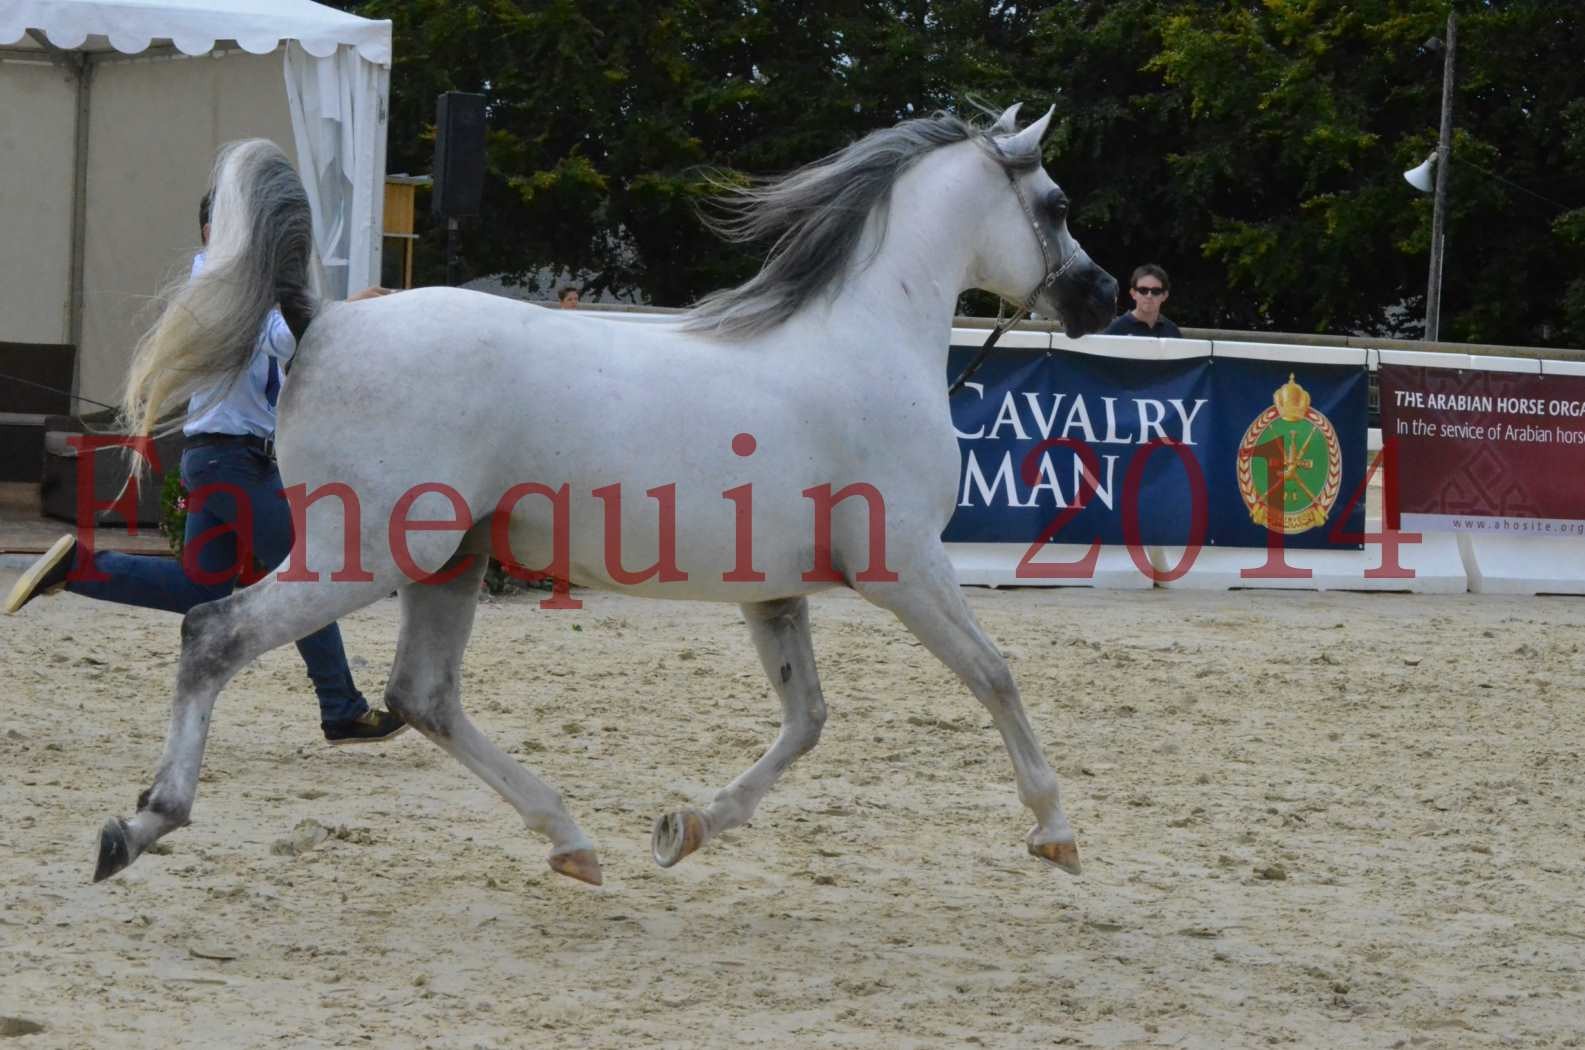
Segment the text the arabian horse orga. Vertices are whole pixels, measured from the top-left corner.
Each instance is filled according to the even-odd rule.
[[[1028,850],[1074,873],[1080,861],[1054,775],[1033,734],[1007,663],[970,615],[939,537],[954,508],[959,459],[944,381],[951,320],[960,291],[979,287],[1062,319],[1070,336],[1093,331],[1111,319],[1117,287],[1066,230],[1067,198],[1041,167],[1040,144],[1051,114],[1016,132],[1013,108],[987,130],[945,114],[881,130],[789,176],[740,191],[719,224],[730,238],[778,238],[760,274],[666,323],[638,324],[441,287],[355,303],[318,304],[306,287],[310,217],[301,186],[282,152],[261,139],[228,146],[216,164],[213,232],[205,271],[174,295],[136,355],[124,407],[134,433],[145,433],[194,389],[237,374],[247,361],[263,314],[278,301],[300,343],[278,410],[282,477],[315,495],[289,561],[264,581],[186,615],[171,727],[154,781],[131,818],[105,823],[95,879],[112,875],[190,817],[211,712],[221,687],[246,663],[400,588],[403,623],[385,698],[390,708],[499,792],[551,846],[550,867],[594,884],[602,877],[593,847],[555,791],[484,737],[460,706],[460,665],[489,551],[563,574],[576,584],[662,598],[738,602],[784,714],[780,732],[763,756],[700,808],[681,808],[656,820],[652,855],[668,867],[725,830],[745,824],[780,773],[816,743],[826,715],[810,640],[807,594],[845,585],[897,616],[988,708],[1012,758],[1020,798],[1036,815]],[[400,521],[463,523],[453,528],[392,529]]]

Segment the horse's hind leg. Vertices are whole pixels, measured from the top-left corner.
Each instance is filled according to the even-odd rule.
[[[854,583],[866,599],[892,612],[939,659],[960,676],[991,715],[1013,763],[1020,798],[1035,814],[1038,822],[1026,840],[1030,852],[1076,875],[1081,869],[1073,833],[1060,804],[1058,783],[1029,723],[1007,661],[983,632],[965,601],[944,550],[937,544],[909,563],[912,567],[897,583]]]
[[[389,574],[367,583],[283,582],[273,578],[214,602],[197,606],[186,615],[181,627],[182,647],[169,731],[153,785],[138,797],[136,814],[130,819],[110,818],[102,829],[94,882],[123,870],[158,838],[188,823],[214,704],[222,688],[242,667],[263,653],[308,634],[390,592],[396,576]]]
[[[816,672],[805,598],[796,598],[741,606],[763,665],[782,704],[783,722],[776,741],[758,761],[718,793],[715,799],[701,811],[689,808],[658,817],[652,835],[652,852],[657,863],[667,868],[724,830],[748,823],[758,804],[784,770],[816,745],[827,715]]]
[[[549,863],[555,871],[599,886],[602,880],[600,865],[588,839],[564,807],[558,794],[487,739],[464,713],[460,701],[461,661],[474,619],[480,583],[487,564],[486,527],[475,526],[456,557],[472,561],[455,579],[443,584],[410,583],[402,589],[402,620],[398,649],[385,696],[388,707],[483,780],[515,808],[530,829],[547,837],[553,843]],[[455,560],[444,572],[459,566]]]

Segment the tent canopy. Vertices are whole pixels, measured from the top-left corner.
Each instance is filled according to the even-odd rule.
[[[169,45],[184,54],[194,56],[210,53],[218,43],[231,41],[252,54],[270,54],[286,41],[297,41],[309,55],[321,58],[332,55],[341,46],[351,46],[367,61],[388,66],[391,59],[391,24],[365,19],[305,0],[13,0],[0,10],[0,45],[43,47],[27,30],[41,31],[53,47],[68,51],[141,53],[153,45]]]
[[[292,154],[312,204],[322,291],[331,298],[379,282],[391,24],[350,15],[307,0],[5,0],[0,3],[0,171],[0,229],[0,340],[72,344],[79,349],[74,393],[115,401],[137,337],[149,321],[148,303],[168,277],[184,274],[197,240],[194,212],[219,145],[239,138],[268,137]]]

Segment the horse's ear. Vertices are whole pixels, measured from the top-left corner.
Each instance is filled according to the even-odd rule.
[[[1017,130],[1016,118],[1022,103],[1015,103],[1004,111],[991,128],[992,134],[1014,134]]]
[[[1005,148],[1010,154],[1039,154],[1040,145],[1054,112],[1053,105],[1043,116],[1020,132],[1005,144]]]

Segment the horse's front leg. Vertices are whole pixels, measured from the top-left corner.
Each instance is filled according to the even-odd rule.
[[[894,582],[853,584],[867,600],[892,612],[932,653],[959,676],[990,713],[1012,760],[1020,799],[1035,815],[1038,823],[1027,836],[1028,851],[1075,875],[1081,870],[1074,834],[1061,807],[1057,781],[1030,725],[1007,661],[980,628],[962,595],[953,569],[940,543],[931,543],[914,558],[898,558],[900,579]]]
[[[827,714],[816,672],[809,626],[807,599],[797,598],[741,606],[763,666],[782,704],[783,722],[775,742],[758,761],[718,793],[715,799],[702,810],[687,808],[658,817],[652,835],[652,853],[658,864],[668,868],[723,831],[748,823],[759,803],[783,771],[817,743]]]

